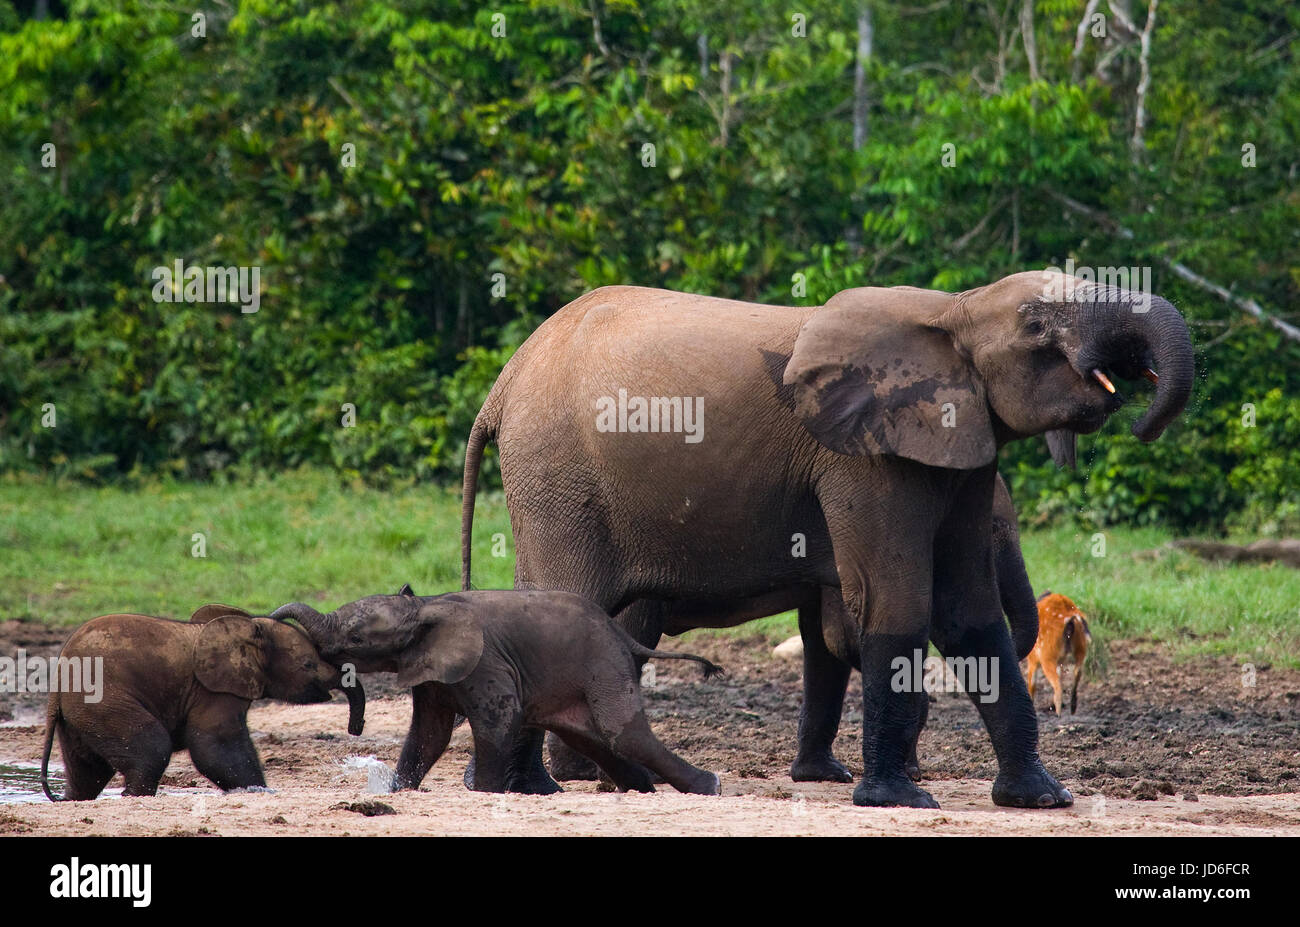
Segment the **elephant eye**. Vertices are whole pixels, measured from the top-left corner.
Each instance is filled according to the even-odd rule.
[[[349,637],[349,642],[354,645],[359,645],[363,643],[363,639],[361,635],[357,634],[354,634]]]
[[[1025,333],[1031,336],[1038,336],[1044,333],[1045,328],[1043,323],[1040,319],[1034,318],[1029,318],[1024,322],[1023,329]]]

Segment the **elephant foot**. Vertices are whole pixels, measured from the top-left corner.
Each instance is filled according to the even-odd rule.
[[[850,771],[828,751],[808,756],[798,755],[791,767],[791,778],[797,782],[806,782],[815,781],[848,783],[854,781]]]
[[[548,795],[558,793],[563,791],[560,785],[542,769],[532,769],[519,773],[511,771],[506,777],[506,791],[523,794],[542,795]]]
[[[857,806],[880,807],[906,807],[926,809],[939,809],[939,805],[929,793],[915,785],[911,780],[903,776],[884,779],[863,779],[854,790],[853,803]]]
[[[690,794],[712,795],[714,796],[721,795],[721,786],[719,777],[713,773],[700,770],[700,775],[686,791]]]
[[[1000,772],[993,786],[992,799],[997,806],[1020,808],[1052,808],[1067,807],[1073,804],[1074,800],[1072,793],[1064,787],[1038,762],[1023,771],[1013,775]]]
[[[532,770],[532,775],[517,774],[512,772],[507,775],[503,791],[522,794],[549,795],[564,791],[544,770],[540,771]],[[466,788],[473,791],[480,791],[475,781],[475,760],[471,757],[463,776],[463,781]]]

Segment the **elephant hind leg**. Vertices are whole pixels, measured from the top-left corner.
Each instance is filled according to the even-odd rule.
[[[660,600],[638,599],[618,612],[612,619],[642,645],[652,649],[659,643],[669,604]],[[600,777],[600,771],[590,756],[572,746],[556,732],[547,736],[547,745],[550,755],[550,772],[558,781],[595,780]],[[638,671],[643,665],[645,660],[636,660]],[[600,765],[608,773],[608,768]]]
[[[147,746],[133,746],[139,741],[133,740],[132,759],[123,769],[124,784],[123,796],[152,796],[156,794],[159,783],[170,761],[170,741],[161,747],[157,738],[150,738]]]
[[[715,774],[695,767],[665,747],[653,733],[643,712],[639,708],[630,720],[615,731],[609,724],[600,724],[602,737],[619,757],[641,765],[660,776],[677,790],[684,793],[715,795],[721,794],[719,779]]]
[[[622,791],[655,792],[653,777],[647,768],[618,756],[603,738],[594,732],[564,728],[554,730],[555,736],[575,752],[594,762],[607,774],[617,788]]]
[[[791,776],[794,781],[813,781],[852,782],[852,777],[848,769],[834,757],[832,746],[837,735],[843,708],[843,702],[851,670],[849,665],[832,654],[826,645],[821,602],[815,600],[800,606],[798,613],[799,630],[803,644],[803,698],[798,727],[798,751],[791,768]],[[825,616],[827,620],[841,621],[840,614]]]
[[[63,760],[65,784],[63,795],[64,800],[91,800],[96,799],[116,773],[114,766],[87,746],[82,740],[78,732],[67,730],[66,725],[61,725],[58,732],[61,753]]]

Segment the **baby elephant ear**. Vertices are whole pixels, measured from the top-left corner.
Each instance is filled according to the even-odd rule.
[[[236,607],[222,604],[206,604],[195,611],[190,619],[190,623],[201,624],[209,622],[216,618],[231,615],[247,618],[252,617],[249,613]]]
[[[426,632],[399,657],[398,685],[409,687],[428,682],[455,684],[470,675],[480,662],[484,644],[483,634],[474,615],[462,602],[440,603],[436,600],[419,611],[416,621],[427,626]]]
[[[265,638],[262,630],[254,621],[233,615],[213,618],[205,623],[199,635],[195,650],[195,676],[199,683],[210,691],[231,694],[244,699],[255,700],[263,696],[265,688]]]
[[[972,470],[992,462],[997,452],[984,386],[971,363],[958,352],[949,333],[933,323],[953,305],[953,295],[901,286],[897,288],[862,288],[841,292],[812,314],[799,333],[783,379],[795,389],[795,411],[809,432],[823,445],[845,455],[890,455],[908,458],[930,466]]]

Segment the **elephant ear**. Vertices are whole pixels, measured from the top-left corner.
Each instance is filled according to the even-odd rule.
[[[806,428],[827,448],[846,455],[884,454],[904,457],[931,466],[971,470],[990,463],[997,453],[984,386],[968,359],[958,352],[950,335],[933,322],[944,311],[953,307],[953,295],[904,287],[898,288],[863,288],[841,292],[816,311],[801,329],[783,377],[784,383],[795,388],[795,410]]]
[[[1076,434],[1064,429],[1045,431],[1044,436],[1052,459],[1058,468],[1065,469],[1076,469],[1077,439]]]
[[[463,680],[476,668],[482,655],[484,640],[478,621],[461,599],[447,604],[436,599],[419,610],[416,620],[427,628],[417,641],[400,654],[397,681],[400,686],[411,687],[428,682],[454,684]]]
[[[265,690],[266,674],[265,636],[263,630],[254,621],[233,615],[227,615],[207,620],[199,634],[195,649],[195,678],[209,691],[230,694],[248,700],[261,698]]]
[[[216,618],[231,615],[252,619],[252,615],[239,608],[222,604],[206,604],[195,611],[189,620],[193,624],[201,624],[209,622]]]

